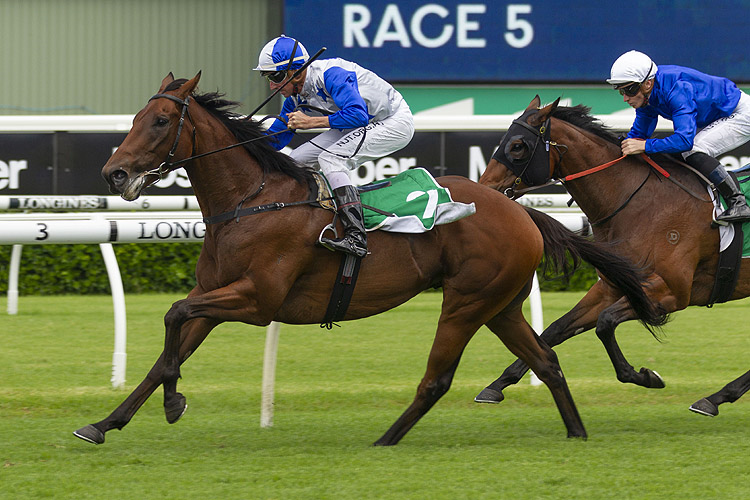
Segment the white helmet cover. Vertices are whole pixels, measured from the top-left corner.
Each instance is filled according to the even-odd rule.
[[[282,35],[267,43],[260,52],[258,62],[258,66],[253,70],[274,72],[289,69],[297,69],[303,65],[309,59],[309,55],[302,43],[298,43],[295,39]],[[294,60],[290,67],[289,60],[294,50]],[[297,42],[296,51],[294,48]]]
[[[617,85],[634,82],[640,83],[644,82],[648,79],[654,77],[658,69],[657,65],[644,53],[632,50],[621,55],[613,64],[611,68],[611,77],[606,81],[612,85]]]

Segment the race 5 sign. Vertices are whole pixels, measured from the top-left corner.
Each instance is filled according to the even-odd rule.
[[[750,82],[750,58],[745,58],[746,36],[745,20],[750,14],[750,3],[738,0],[664,2],[660,4],[642,0],[633,0],[627,4],[613,0],[574,0],[566,2],[555,0],[449,0],[445,1],[411,0],[389,1],[285,0],[284,33],[303,42],[311,53],[326,45],[324,58],[341,57],[358,63],[395,83],[422,82],[465,83],[566,83],[588,82],[603,84],[613,61],[625,51],[635,49],[648,53],[657,63],[691,66],[708,73],[725,76],[739,82]]]

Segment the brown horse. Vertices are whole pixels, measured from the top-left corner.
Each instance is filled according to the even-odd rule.
[[[166,421],[175,423],[186,409],[185,397],[176,391],[181,366],[216,325],[229,320],[264,326],[273,320],[293,324],[322,323],[342,255],[315,246],[321,230],[331,221],[331,213],[307,203],[293,204],[310,198],[311,173],[271,147],[259,124],[229,111],[236,105],[217,94],[195,94],[200,73],[190,80],[176,80],[168,74],[157,93],[135,117],[131,131],[101,171],[111,190],[129,201],[137,198],[145,188],[177,165],[184,165],[205,218],[232,213],[249,199],[261,206],[280,202],[294,206],[208,225],[196,270],[197,284],[188,297],[173,304],[165,317],[165,344],[163,352],[141,384],[105,419],[77,430],[74,435],[92,443],[103,443],[106,431],[123,428],[152,393],[163,384]],[[359,278],[345,320],[375,315],[401,304],[427,288],[443,287],[442,309],[427,368],[413,402],[375,445],[395,445],[449,388],[463,349],[480,326],[486,324],[512,352],[528,363],[549,387],[571,438],[587,436],[553,351],[538,339],[522,315],[521,306],[530,289],[531,278],[545,251],[560,263],[568,247],[600,266],[614,279],[627,274],[622,286],[631,288],[632,301],[655,310],[641,290],[641,277],[622,259],[601,251],[593,242],[580,238],[540,212],[529,215],[524,208],[491,189],[459,177],[445,177],[438,181],[450,190],[455,201],[475,202],[476,214],[422,234],[398,234],[376,231],[367,239],[371,254],[362,260]]]
[[[615,251],[632,262],[644,266],[648,273],[647,292],[666,314],[689,306],[709,304],[717,270],[719,241],[719,230],[711,227],[713,210],[705,185],[679,161],[668,157],[661,157],[653,170],[643,157],[631,156],[615,161],[622,156],[619,138],[592,117],[585,106],[558,107],[558,100],[541,109],[538,95],[522,115],[509,128],[479,182],[514,197],[524,193],[515,189],[546,184],[551,179],[561,179],[574,200],[591,221],[595,240],[609,242]],[[652,388],[664,388],[664,383],[659,375],[644,367],[637,373],[624,357],[615,339],[615,328],[621,323],[638,317],[625,298],[605,280],[599,280],[573,309],[549,326],[541,336],[548,345],[553,346],[594,327],[612,361],[618,380]],[[695,403],[690,409],[702,414],[717,415],[719,403],[734,401],[750,388],[750,371],[716,393]],[[477,402],[498,402],[503,399],[502,390],[520,379],[528,368],[522,360],[518,360],[476,397]],[[731,300],[750,296],[750,267],[744,261]],[[659,164],[667,170],[669,178],[658,172]]]

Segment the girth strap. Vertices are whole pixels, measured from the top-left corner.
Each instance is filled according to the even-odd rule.
[[[711,308],[714,303],[720,303],[727,302],[731,297],[737,284],[742,258],[744,240],[743,227],[743,223],[739,222],[733,223],[734,229],[734,238],[728,247],[722,252],[720,252],[714,285],[711,294],[710,298],[706,306]],[[728,173],[736,183],[737,178],[733,171]]]
[[[331,330],[335,321],[339,321],[343,319],[348,308],[356,283],[362,259],[350,254],[343,254],[341,262],[328,306],[323,321],[319,327]]]

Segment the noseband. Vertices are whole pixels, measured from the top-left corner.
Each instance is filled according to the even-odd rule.
[[[145,175],[153,175],[158,177],[158,180],[161,180],[165,174],[169,173],[174,167],[184,163],[195,156],[196,129],[193,123],[193,143],[192,152],[189,158],[175,162],[171,161],[175,153],[178,146],[186,115],[193,122],[189,112],[189,103],[190,97],[189,95],[183,100],[173,95],[162,93],[157,93],[149,99],[149,102],[155,99],[162,98],[166,98],[181,104],[182,108],[176,136],[173,144],[168,154],[167,159],[156,168],[145,172]]]

